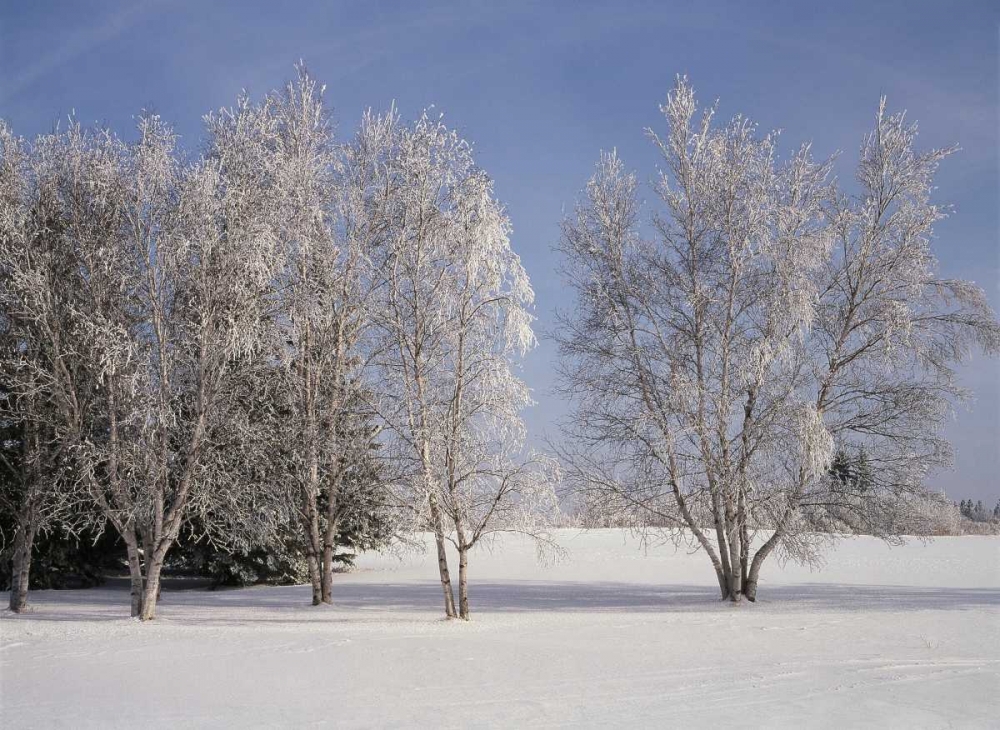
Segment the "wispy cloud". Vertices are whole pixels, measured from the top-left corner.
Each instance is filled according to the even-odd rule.
[[[0,102],[8,100],[58,68],[88,53],[119,36],[133,26],[155,6],[162,4],[163,0],[143,0],[133,4],[102,19],[97,24],[80,30],[63,43],[59,43],[53,50],[35,57],[31,63],[22,68],[14,70],[0,86]]]

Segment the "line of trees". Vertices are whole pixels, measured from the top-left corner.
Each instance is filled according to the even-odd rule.
[[[246,552],[294,526],[305,548],[314,604],[330,603],[337,538],[367,514],[392,512],[395,531],[432,530],[436,537],[446,614],[468,618],[468,550],[498,530],[516,530],[545,541],[544,527],[558,508],[553,489],[557,471],[550,460],[524,452],[520,412],[531,400],[513,368],[533,344],[530,283],[509,243],[509,221],[466,142],[429,115],[405,125],[395,112],[365,115],[353,139],[341,144],[334,138],[321,87],[302,68],[294,82],[256,102],[242,95],[234,106],[206,116],[204,150],[192,159],[177,149],[175,135],[158,115],[140,115],[134,140],[75,124],[27,143],[0,122],[0,412],[3,501],[15,517],[11,609],[25,608],[33,539],[54,524],[69,532],[114,530],[123,543],[130,571],[132,616],[154,619],[164,562],[185,529],[223,549]],[[459,601],[454,600],[444,543],[450,539],[459,551]]]
[[[987,522],[996,520],[1000,520],[1000,502],[999,500],[992,510],[984,506],[982,499],[975,502],[971,499],[966,500],[962,499],[959,505],[960,514],[967,519],[978,522]]]
[[[427,113],[408,125],[393,111],[365,114],[350,141],[335,139],[321,87],[302,69],[283,89],[208,115],[202,153],[185,157],[163,119],[144,113],[133,140],[75,124],[27,143],[0,122],[0,510],[11,518],[12,610],[25,608],[34,539],[50,530],[94,536],[110,527],[121,541],[130,571],[132,615],[153,619],[164,565],[179,539],[245,556],[277,544],[301,549],[315,605],[332,602],[337,548],[347,534],[431,533],[447,617],[470,618],[468,575],[471,549],[499,531],[518,531],[553,549],[545,529],[559,518],[555,489],[564,468],[581,505],[597,519],[689,542],[707,554],[724,600],[755,600],[762,566],[772,554],[810,562],[832,534],[864,532],[887,539],[938,531],[944,497],[924,488],[927,473],[948,463],[951,449],[939,431],[962,392],[954,369],[971,351],[1000,352],[1000,326],[981,289],[966,281],[940,278],[929,242],[946,211],[930,201],[935,171],[952,150],[915,150],[916,127],[880,106],[848,190],[832,177],[834,159],[814,160],[808,145],[781,160],[775,134],[763,135],[743,116],[720,125],[681,78],[662,107],[667,131],[649,134],[661,158],[653,216],[644,213],[640,182],[614,153],[602,155],[581,201],[562,229],[563,273],[576,302],[556,329],[564,394],[575,405],[560,446],[562,462],[525,450],[522,412],[532,401],[515,368],[533,345],[530,280],[510,245],[510,224],[468,142]],[[449,543],[458,553],[457,595],[448,558]]]
[[[931,246],[932,228],[947,212],[930,201],[934,172],[951,150],[915,150],[916,127],[880,105],[872,132],[864,138],[850,193],[832,178],[833,159],[814,160],[807,145],[781,161],[775,134],[762,135],[744,116],[719,125],[714,108],[700,109],[689,82],[680,78],[662,107],[667,131],[648,133],[660,155],[660,173],[651,187],[657,211],[645,214],[638,180],[614,153],[602,154],[576,212],[564,222],[561,244],[566,282],[576,294],[574,307],[562,317],[556,335],[563,358],[562,388],[575,407],[566,428],[571,438],[563,453],[568,479],[585,503],[638,528],[694,543],[710,560],[724,600],[755,600],[762,565],[773,553],[809,562],[830,533],[863,532],[889,539],[920,532],[928,501],[945,501],[922,486],[929,471],[948,463],[951,450],[939,431],[964,391],[956,384],[954,366],[976,348],[994,356],[1000,349],[1000,325],[982,290],[969,282],[940,278]]]

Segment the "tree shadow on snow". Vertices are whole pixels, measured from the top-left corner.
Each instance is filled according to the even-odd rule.
[[[470,601],[475,612],[654,612],[721,610],[733,610],[732,604],[719,600],[717,589],[706,586],[666,584],[662,586],[607,582],[571,582],[512,581],[502,582],[470,583]],[[1000,590],[908,587],[904,586],[868,586],[811,583],[791,586],[762,587],[753,608],[821,609],[859,611],[946,610],[963,610],[986,606],[1000,607]],[[374,584],[345,586],[335,594],[335,601],[340,607],[358,609],[373,608],[418,609],[442,603],[441,586],[435,583],[423,584]]]
[[[408,619],[435,618],[442,612],[442,592],[439,583],[345,583],[334,585],[334,613],[309,606],[309,586],[262,587],[234,590],[163,590],[160,614],[163,618],[191,623],[288,623],[385,621],[391,613],[418,613]],[[662,613],[742,610],[718,599],[718,592],[708,586],[666,584],[658,585],[601,582],[516,581],[470,583],[470,599],[474,614],[549,613]],[[813,611],[886,612],[940,610],[967,610],[985,607],[1000,607],[1000,590],[808,583],[795,585],[761,586],[757,603],[745,605],[743,611]],[[119,620],[128,615],[128,591],[124,587],[68,591],[38,591],[30,598],[37,608],[26,616],[42,621]]]

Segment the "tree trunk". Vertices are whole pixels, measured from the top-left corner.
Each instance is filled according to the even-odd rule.
[[[729,599],[735,603],[741,602],[743,585],[741,579],[742,575],[740,555],[741,551],[741,535],[737,521],[737,511],[734,507],[734,500],[732,494],[727,494],[725,498],[725,512],[727,531],[727,537],[729,549],[729,564],[730,568],[729,585]]]
[[[161,548],[155,551],[152,556],[147,558],[145,586],[142,596],[142,605],[140,615],[141,620],[146,621],[155,619],[157,602],[159,596],[161,573],[165,556],[166,550]]]
[[[676,480],[670,479],[670,485],[676,501],[685,522],[696,538],[710,560],[716,573],[722,599],[726,599],[728,588],[728,579],[722,562],[690,512]],[[668,462],[671,472],[676,472],[676,464],[672,455]]]
[[[739,523],[741,547],[740,554],[740,564],[741,580],[744,592],[746,594],[749,577],[749,560],[750,540],[748,524],[748,519],[746,507],[746,499],[745,488],[741,486],[739,494],[739,498],[738,519]]]
[[[717,541],[718,556],[720,561],[721,571],[725,579],[725,584],[721,588],[723,600],[730,596],[731,577],[732,571],[729,556],[729,547],[727,543],[723,516],[719,496],[715,487],[710,485],[713,518]]]
[[[468,595],[467,567],[468,565],[468,548],[462,548],[459,552],[459,615],[462,620],[470,620],[470,615]]]
[[[743,594],[742,572],[739,557],[739,546],[732,541],[730,544],[730,568],[728,599],[734,603],[738,603],[742,600]]]
[[[321,603],[332,604],[333,557],[334,555],[334,545],[329,543],[325,543],[323,548],[322,563],[321,588]]]
[[[446,552],[445,537],[441,514],[436,495],[432,493],[429,498],[430,509],[436,544],[440,579],[444,595],[445,609],[447,618],[457,618],[453,589],[451,584]]]
[[[321,602],[332,605],[333,566],[338,532],[338,520],[336,508],[336,497],[339,491],[339,487],[330,489],[329,501],[326,518],[326,523],[323,538],[322,571],[321,582]]]
[[[759,578],[759,574],[763,563],[774,548],[781,536],[781,529],[779,528],[772,535],[757,551],[751,563],[748,578],[744,591],[747,598],[751,602],[755,601]]]
[[[39,450],[38,438],[33,429],[26,425],[22,441],[22,458],[24,462],[23,483],[25,491],[16,516],[15,549],[12,562],[11,587],[9,607],[12,612],[19,613],[27,609],[33,546],[39,523],[39,478],[37,461],[29,457],[29,453],[38,454]]]
[[[154,555],[154,547],[156,536],[162,534],[162,532],[158,531],[157,532],[155,527],[150,531],[143,531],[147,534],[152,534],[152,537],[144,538],[143,542],[144,548],[143,554],[149,556]],[[162,584],[158,582],[155,594],[155,600],[157,603],[160,599]],[[148,572],[148,564],[146,567]]]
[[[33,544],[36,530],[29,517],[19,528],[15,540],[15,550],[12,563],[11,586],[9,605],[10,610],[15,613],[20,613],[26,610],[29,586]]]
[[[312,592],[312,606],[318,606],[322,601],[322,583],[320,565],[318,557],[314,549],[311,546],[307,551],[307,564],[310,577]]]
[[[130,591],[131,605],[130,616],[134,618],[141,616],[143,604],[144,583],[141,560],[136,542],[134,540],[126,541],[127,554],[130,576]]]
[[[715,569],[720,589],[720,594],[722,601],[728,597],[729,585],[728,577],[721,567],[716,567]]]
[[[303,525],[305,533],[307,563],[312,592],[312,606],[321,605],[323,596],[322,555],[321,551],[322,545],[319,527],[319,510],[314,492],[306,496],[306,515],[303,519]]]
[[[720,565],[716,567],[717,578],[719,583],[721,600],[728,600],[731,598],[732,576],[732,572],[728,557],[728,550],[720,556]]]
[[[756,599],[756,595],[759,579],[760,568],[767,553],[762,556],[759,550],[752,562],[747,581],[744,590],[747,600],[754,602]]]

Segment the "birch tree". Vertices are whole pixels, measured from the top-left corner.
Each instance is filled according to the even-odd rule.
[[[454,289],[450,276],[447,237],[451,187],[469,168],[465,145],[455,133],[423,116],[411,131],[403,127],[394,112],[383,117],[367,116],[362,123],[362,134],[367,137],[388,136],[391,142],[385,193],[379,204],[388,228],[386,235],[386,282],[379,323],[384,339],[380,361],[385,398],[382,415],[396,437],[395,457],[409,466],[403,470],[410,477],[400,482],[408,491],[400,496],[400,503],[411,506],[416,516],[422,515],[426,506],[428,521],[434,535],[446,616],[453,619],[457,614],[446,550],[445,517],[441,511],[439,481],[445,417],[442,394],[435,392],[434,376],[443,366],[448,353],[442,306]]]
[[[24,162],[23,141],[14,136],[5,124],[0,123],[0,243],[3,253],[0,263],[0,371],[0,461],[0,510],[14,516],[14,535],[1,537],[0,552],[4,557],[11,553],[10,610],[17,613],[26,610],[33,543],[41,522],[39,511],[42,492],[37,470],[39,453],[38,441],[28,422],[33,401],[20,397],[19,391],[34,391],[30,386],[25,389],[23,360],[38,354],[37,344],[24,327],[27,323],[17,318],[11,311],[12,298],[10,257],[22,246],[27,230],[28,211],[26,169]]]
[[[9,556],[11,571],[9,609],[16,614],[27,610],[33,548],[36,537],[49,527],[56,513],[58,504],[53,483],[59,479],[59,455],[42,430],[45,419],[38,418],[38,403],[4,388],[0,396],[0,512],[9,518],[14,532],[0,535],[0,555],[6,561]]]
[[[247,368],[255,365],[277,256],[273,172],[274,129],[270,119],[243,99],[236,108],[206,118],[210,139],[206,156],[190,165],[179,161],[172,132],[155,116],[140,117],[137,141],[127,144],[108,131],[88,131],[72,123],[66,132],[43,136],[33,146],[30,157],[42,224],[30,244],[17,248],[9,258],[12,302],[17,315],[33,321],[49,353],[38,372],[55,405],[54,436],[71,454],[80,503],[94,504],[126,543],[132,582],[132,613],[143,619],[153,619],[163,563],[192,505],[210,505],[217,498],[234,507],[241,503],[216,490],[239,483],[214,480],[209,455],[216,429],[232,429],[233,421],[221,418]]]
[[[493,196],[489,178],[475,166],[469,145],[439,121],[424,115],[411,127],[403,128],[394,115],[366,118],[362,129],[366,137],[392,137],[384,199],[377,201],[385,220],[386,280],[376,315],[382,338],[380,357],[383,417],[395,436],[395,455],[405,466],[401,502],[410,506],[418,527],[425,521],[433,530],[447,617],[469,618],[467,570],[469,550],[487,533],[498,528],[501,515],[524,494],[523,506],[544,504],[544,498],[531,499],[546,488],[545,482],[528,477],[532,472],[514,459],[524,437],[519,411],[531,402],[526,388],[513,372],[513,361],[535,344],[527,309],[534,298],[526,275],[508,241],[509,222]],[[459,551],[460,594],[457,608],[445,546],[450,539]]]
[[[378,173],[376,167],[387,139],[370,135],[338,147],[323,99],[323,89],[300,67],[298,79],[270,98],[278,126],[280,180],[283,210],[281,235],[285,251],[285,269],[279,279],[278,327],[286,391],[284,398],[287,469],[297,486],[296,502],[306,544],[314,604],[331,603],[334,556],[341,519],[351,508],[347,485],[351,470],[367,459],[376,431],[362,426],[370,392],[368,380],[369,342],[373,291],[381,279],[372,257],[380,240],[381,220],[372,215],[371,195]]]
[[[61,489],[68,477],[65,451],[52,439],[48,411],[50,404],[46,401],[44,391],[16,390],[24,382],[11,386],[0,386],[0,513],[13,531],[0,533],[0,556],[10,563],[10,586],[9,609],[16,614],[27,610],[32,563],[36,537],[49,533],[57,522],[64,532],[70,532],[85,521],[69,509]],[[5,366],[18,370],[23,369],[22,361],[38,354],[38,347],[29,340],[15,339],[9,330],[3,337]],[[12,354],[9,348],[17,348]]]
[[[62,234],[66,224],[60,212],[56,174],[62,148],[50,135],[33,147],[13,134],[9,127],[0,122],[0,375],[3,379],[0,418],[3,430],[0,463],[3,491],[0,497],[4,509],[14,516],[10,609],[18,613],[26,608],[34,539],[57,515],[68,527],[79,521],[79,514],[68,500],[58,487],[64,486],[70,444],[63,417],[75,394],[59,386],[80,379],[79,370],[65,359],[73,349],[74,325],[72,317],[79,303],[73,259]]]
[[[836,192],[829,178],[831,161],[814,162],[807,146],[780,162],[774,135],[762,135],[742,116],[718,127],[714,108],[699,112],[692,88],[681,78],[662,108],[668,127],[665,137],[649,132],[664,165],[654,188],[662,210],[645,223],[637,180],[614,154],[603,155],[576,214],[565,222],[562,243],[567,280],[577,293],[577,313],[564,317],[557,336],[563,356],[563,385],[576,402],[566,456],[571,479],[587,498],[630,515],[638,528],[658,523],[675,540],[690,540],[709,556],[723,598],[755,600],[762,563],[776,551],[799,560],[813,560],[823,541],[814,530],[822,526],[869,531],[889,539],[899,532],[889,515],[926,493],[922,485],[926,470],[947,462],[947,446],[938,432],[952,401],[961,395],[952,370],[975,345],[992,354],[1000,344],[1000,330],[981,290],[968,283],[938,279],[930,246],[931,228],[944,212],[929,201],[933,172],[948,150],[914,152],[915,129],[880,107],[875,129],[862,146],[855,196]],[[834,486],[828,472],[835,449],[868,453],[876,479],[864,496]]]
[[[452,299],[445,307],[447,356],[434,376],[444,400],[443,483],[441,503],[454,531],[449,537],[459,555],[458,616],[469,620],[468,570],[469,552],[480,540],[500,531],[519,532],[547,544],[545,529],[553,524],[559,509],[554,490],[559,474],[554,464],[538,454],[519,461],[526,433],[520,413],[532,403],[527,386],[513,371],[515,359],[524,356],[535,343],[528,309],[534,296],[526,273],[509,245],[509,221],[493,195],[491,181],[479,170],[461,182],[455,202],[450,264],[454,271]]]
[[[214,430],[233,428],[226,411],[248,370],[258,367],[270,309],[267,295],[279,265],[274,149],[276,130],[271,116],[242,97],[234,108],[206,118],[210,142],[204,158],[185,168],[177,183],[175,204],[164,230],[134,214],[132,228],[142,232],[128,240],[139,251],[145,276],[141,296],[147,307],[150,339],[145,362],[150,372],[150,396],[154,401],[149,438],[144,486],[151,492],[143,533],[147,556],[142,618],[153,618],[163,560],[180,532],[188,505],[199,498],[215,502],[217,484],[205,453],[211,451]],[[228,507],[238,507],[240,500],[227,499]],[[153,206],[136,206],[136,212],[150,210]],[[240,483],[228,482],[236,490]],[[169,164],[163,154],[161,165]]]

